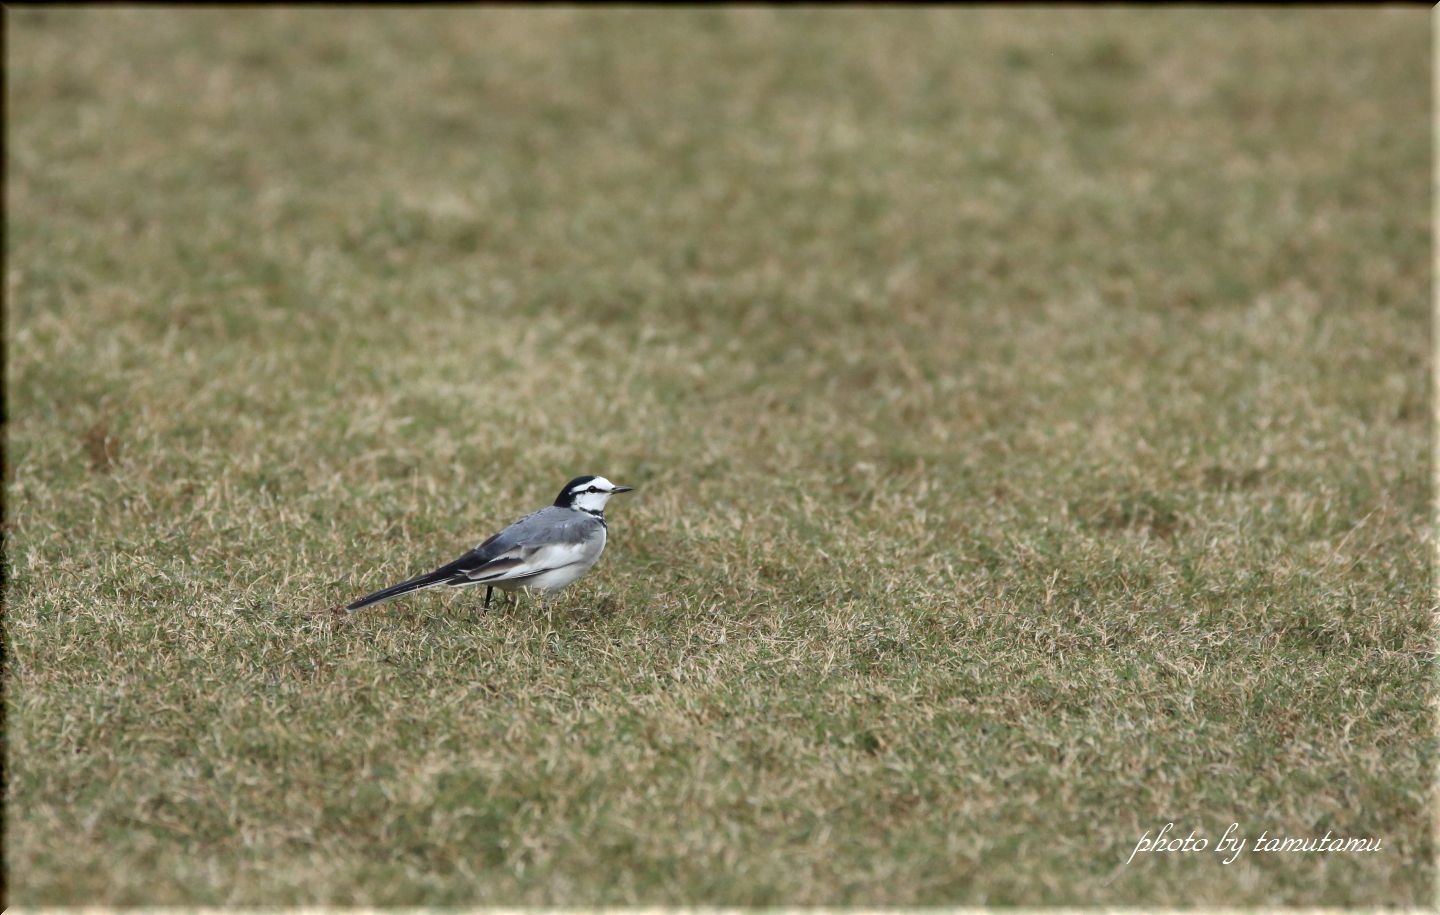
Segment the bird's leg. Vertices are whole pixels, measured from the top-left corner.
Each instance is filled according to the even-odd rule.
[[[486,596],[484,606],[487,610],[491,603],[491,599],[493,595],[493,586],[487,586]]]

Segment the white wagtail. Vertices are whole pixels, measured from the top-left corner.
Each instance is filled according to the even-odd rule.
[[[633,487],[615,485],[603,477],[588,475],[574,478],[562,489],[554,504],[522,518],[457,559],[437,569],[362,597],[345,608],[353,611],[417,591],[443,586],[456,587],[487,585],[487,607],[493,590],[512,591],[524,588],[545,594],[565,587],[584,575],[598,560],[606,544],[607,528],[603,512],[608,500],[616,494],[631,491]]]

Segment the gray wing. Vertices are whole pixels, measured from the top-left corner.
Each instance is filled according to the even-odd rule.
[[[552,506],[521,519],[457,559],[435,570],[372,593],[350,604],[347,609],[352,611],[419,590],[442,586],[456,586],[522,580],[579,562],[594,562],[603,546],[604,524],[597,519],[579,512]]]
[[[425,576],[429,580],[455,585],[519,580],[541,574],[585,559],[604,532],[603,523],[589,515],[564,508],[551,506],[529,515],[506,528],[456,560]]]

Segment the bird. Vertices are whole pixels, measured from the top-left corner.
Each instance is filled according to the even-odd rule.
[[[434,570],[361,597],[345,607],[348,613],[411,593],[441,587],[487,586],[486,606],[495,589],[510,592],[521,589],[540,592],[542,600],[580,578],[598,561],[606,544],[607,526],[603,511],[612,496],[632,491],[634,487],[616,485],[600,475],[581,475],[567,482],[553,503],[517,521],[453,561]]]

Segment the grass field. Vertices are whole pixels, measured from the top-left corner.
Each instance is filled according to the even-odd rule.
[[[1428,903],[1434,896],[1430,448],[1430,15],[1424,9],[1292,11],[961,9],[862,10],[205,10],[88,8],[7,10],[6,858],[12,904],[577,904]],[[478,593],[426,594],[338,620],[327,608],[451,558],[584,472],[640,487],[613,505],[606,558],[548,614],[530,605],[481,611]],[[1129,855],[1140,835],[1169,821],[1186,831],[1378,837],[1377,854]]]

